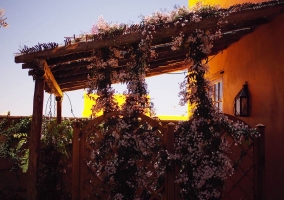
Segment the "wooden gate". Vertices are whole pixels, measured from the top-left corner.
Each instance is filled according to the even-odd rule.
[[[94,145],[90,144],[90,138],[100,140],[103,136],[98,132],[97,127],[101,125],[107,119],[113,116],[121,116],[126,115],[122,112],[112,112],[91,121],[84,127],[82,127],[82,123],[78,122],[74,123],[73,150],[72,190],[72,200],[99,199],[109,199],[110,191],[106,184],[104,184],[100,176],[88,166],[88,158],[96,148]],[[240,145],[232,146],[232,151],[231,158],[238,167],[233,176],[231,176],[226,180],[224,189],[222,199],[228,199],[232,200],[243,199],[265,199],[264,188],[264,126],[261,125],[257,127],[262,136]],[[162,185],[155,189],[151,188],[150,186],[147,188],[151,194],[149,199],[158,200],[162,199],[169,200],[180,199],[178,186],[174,182],[178,170],[165,173],[165,180]],[[144,115],[140,114],[138,117],[141,119],[141,123],[147,123],[156,129],[156,133],[161,139],[161,141],[169,153],[174,153],[174,132],[175,124],[171,122],[166,122],[160,123]],[[240,119],[227,115],[229,119],[235,121]],[[241,153],[241,158],[238,157]]]
[[[73,150],[73,161],[72,184],[72,199],[109,199],[110,191],[106,184],[103,183],[101,176],[90,168],[88,164],[88,157],[92,156],[92,152],[96,151],[96,146],[91,144],[92,142],[102,140],[103,136],[98,130],[98,126],[100,126],[109,118],[115,116],[123,117],[126,114],[122,112],[113,112],[97,118],[88,123],[85,127],[81,128],[81,123],[74,123]],[[161,143],[165,146],[168,151],[173,152],[174,148],[174,124],[170,124],[165,126],[147,116],[138,113],[140,124],[146,123],[152,127],[160,138]],[[151,196],[149,199],[157,200],[164,199],[174,199],[173,195],[174,193],[174,172],[165,174],[165,181],[157,188],[150,187],[152,181],[148,179],[149,185],[147,188]],[[142,163],[144,165],[151,161],[147,160]],[[154,168],[151,177],[155,176]],[[136,193],[143,192],[137,189]],[[115,128],[113,131],[116,132]]]

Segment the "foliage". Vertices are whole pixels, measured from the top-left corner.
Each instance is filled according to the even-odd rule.
[[[161,143],[161,139],[162,135],[154,128],[144,121],[132,115],[133,116],[122,116],[110,118],[100,125],[95,131],[91,133],[87,139],[93,149],[91,155],[87,161],[87,164],[105,184],[107,184],[112,198],[117,199],[120,197],[126,199],[134,199],[138,198],[147,199],[151,196],[147,188],[150,187],[155,191],[162,185],[164,180],[163,175],[165,169],[159,167],[163,147]],[[100,132],[102,138],[95,134],[96,132]],[[100,194],[95,195],[100,196]]]
[[[139,149],[139,144],[144,144],[140,137],[149,132],[149,126],[138,125],[137,113],[145,113],[145,109],[151,107],[145,96],[147,92],[145,78],[149,59],[155,56],[155,52],[151,48],[152,34],[157,26],[166,26],[170,23],[183,26],[187,23],[198,22],[203,18],[215,16],[220,18],[214,30],[203,30],[197,29],[189,35],[185,35],[181,31],[172,41],[171,51],[182,49],[188,51],[185,62],[188,66],[188,74],[181,86],[180,96],[182,104],[189,102],[193,108],[193,116],[189,120],[179,124],[175,133],[175,154],[169,154],[161,147],[148,150],[161,162],[154,163],[160,165],[161,169],[166,169],[175,165],[180,169],[176,181],[181,188],[180,195],[185,199],[220,199],[225,178],[233,172],[233,167],[228,155],[230,145],[226,139],[226,135],[232,137],[236,143],[240,143],[258,135],[255,129],[251,129],[240,123],[234,123],[230,121],[214,107],[209,93],[210,89],[210,83],[205,77],[208,67],[208,57],[215,39],[221,37],[222,33],[218,26],[226,22],[222,21],[223,17],[230,14],[217,7],[198,4],[192,11],[177,7],[174,11],[167,13],[158,11],[151,16],[143,18],[140,28],[144,36],[138,45],[119,47],[110,47],[104,55],[94,52],[94,63],[89,67],[93,69],[93,76],[89,76],[90,84],[90,91],[102,95],[97,101],[95,107],[105,110],[105,114],[118,109],[113,103],[111,84],[115,82],[123,82],[127,84],[126,101],[122,109],[129,115],[121,117],[112,118],[104,124],[101,130],[102,138],[92,142],[100,147],[94,152],[92,157],[87,163],[111,188],[112,199],[126,199],[141,198],[141,196],[135,196],[135,188],[146,186],[138,183],[147,182],[147,176],[139,177],[140,172],[147,174],[147,170],[143,171],[137,167],[137,160],[144,159],[143,150]],[[128,58],[127,71],[113,71],[111,67],[118,63],[118,55]],[[112,31],[115,26],[106,24],[101,18],[98,25],[100,33]],[[146,137],[158,142],[153,133]],[[168,160],[166,165],[165,160],[161,160],[161,155]],[[159,174],[163,176],[164,171]],[[95,113],[99,109],[94,109]],[[113,155],[110,159],[109,154]]]
[[[147,60],[152,52],[148,52],[149,46],[149,41],[145,40],[139,44],[132,46],[128,50],[133,60],[128,63],[129,69],[121,76],[115,77],[111,70],[111,66],[117,58],[121,56],[122,52],[116,48],[105,49],[100,51],[95,54],[93,62],[91,66],[94,76],[90,76],[90,86],[89,93],[93,92],[99,95],[93,108],[94,113],[98,112],[103,109],[104,115],[118,110],[119,108],[115,102],[113,97],[114,91],[111,86],[114,79],[119,79],[127,85],[126,98],[126,102],[122,107],[124,114],[117,116],[110,117],[99,125],[95,131],[90,133],[87,141],[92,147],[91,155],[87,161],[87,165],[91,168],[104,183],[108,184],[108,188],[111,192],[110,194],[112,199],[135,199],[137,198],[148,199],[150,195],[149,191],[146,187],[150,187],[155,191],[162,185],[163,179],[164,168],[160,167],[158,160],[161,160],[161,156],[164,150],[161,144],[161,139],[162,135],[158,133],[156,129],[141,119],[138,114],[146,114],[150,108],[150,103],[147,97],[147,86],[145,82],[145,71]],[[98,198],[102,198],[98,192]],[[98,130],[101,136],[97,135]]]
[[[63,156],[62,158],[65,160],[69,159],[71,155],[69,150],[68,147],[71,144],[73,135],[72,122],[71,120],[67,119],[63,120],[59,125],[55,119],[51,120],[49,120],[45,119],[43,123],[43,127],[42,134],[41,143],[42,149],[51,147]]]
[[[213,6],[198,4],[192,11],[184,7],[177,7],[171,12],[158,11],[151,16],[142,17],[140,24],[130,26],[111,23],[109,24],[101,17],[96,25],[92,29],[90,38],[84,35],[75,42],[107,38],[137,32],[142,33],[140,43],[121,46],[114,46],[93,51],[92,62],[89,68],[92,73],[88,76],[89,82],[89,93],[95,93],[99,96],[93,109],[94,114],[102,110],[105,116],[120,109],[114,99],[114,90],[111,83],[123,82],[127,85],[126,102],[122,107],[121,115],[111,117],[101,123],[90,133],[86,139],[92,149],[90,158],[86,160],[87,164],[108,187],[112,199],[146,199],[150,198],[149,186],[154,192],[163,182],[163,176],[166,170],[175,165],[180,169],[176,181],[180,187],[180,195],[185,199],[220,199],[225,178],[233,172],[233,167],[228,155],[230,146],[225,136],[233,137],[235,144],[259,135],[255,129],[251,129],[240,123],[234,123],[230,121],[214,107],[209,93],[210,89],[210,83],[205,77],[208,67],[208,57],[215,39],[221,37],[222,33],[218,26],[224,23],[223,17],[229,15],[229,11]],[[197,29],[187,36],[181,30],[169,45],[172,51],[180,49],[188,51],[185,61],[189,72],[181,86],[180,96],[182,104],[188,102],[193,106],[193,116],[187,121],[180,123],[175,132],[175,151],[172,155],[167,153],[161,143],[161,135],[157,134],[156,128],[148,124],[140,118],[141,114],[146,114],[152,106],[147,98],[147,86],[145,79],[149,60],[157,55],[151,43],[156,27],[184,26],[188,23],[198,23],[202,18],[218,17],[215,30],[203,30]],[[60,163],[67,154],[65,149],[68,139],[60,137],[62,129],[56,126],[45,127],[48,133],[43,139],[45,153],[52,155],[52,160],[57,164],[43,163],[42,181],[49,183],[50,188],[42,187],[42,196],[46,195],[52,191],[57,195],[58,169],[61,170]],[[118,69],[120,59],[128,60],[123,69]],[[150,160],[147,164],[142,160]],[[46,177],[45,174],[52,174]],[[141,192],[138,188],[143,188]],[[67,138],[69,133],[67,129]]]
[[[228,156],[229,152],[230,146],[226,138],[227,135],[232,137],[236,143],[240,143],[245,139],[247,140],[254,136],[258,135],[255,129],[251,129],[240,123],[234,123],[229,120],[213,106],[212,100],[209,94],[210,88],[209,82],[204,76],[208,69],[207,63],[208,59],[207,56],[210,52],[212,45],[214,39],[220,37],[220,30],[217,29],[215,32],[197,30],[190,35],[186,37],[182,35],[174,39],[180,44],[180,48],[188,49],[187,61],[189,65],[188,74],[181,86],[180,96],[182,96],[181,103],[189,102],[193,107],[193,117],[188,121],[184,122],[179,125],[175,133],[176,138],[175,149],[175,153],[172,160],[176,163],[180,170],[176,181],[179,185],[181,189],[180,193],[183,198],[188,199],[220,199],[222,189],[224,185],[224,181],[227,176],[233,173],[233,169],[232,164]]]
[[[20,119],[18,123],[14,120],[9,120],[7,115],[7,118],[4,118],[0,123],[0,138],[1,142],[0,147],[0,158],[6,159],[10,161],[13,165],[13,167],[18,168],[22,168],[23,172],[26,172],[28,167],[28,152],[29,152],[26,145],[27,141],[27,136],[29,129],[30,131],[31,120],[30,118],[26,118]]]
[[[55,120],[49,120],[45,118],[42,127],[42,129],[40,163],[38,174],[39,174],[39,180],[38,185],[40,199],[60,199],[60,196],[64,195],[68,198],[68,194],[63,193],[62,188],[64,184],[62,181],[63,174],[66,173],[66,167],[71,166],[70,162],[71,152],[71,142],[73,135],[73,130],[71,126],[71,121],[67,119],[63,120],[61,124],[57,124]],[[31,126],[31,118],[25,118],[17,120],[11,120],[8,116],[0,122],[0,158],[10,161],[14,169],[21,168],[24,173],[28,171],[28,164],[29,152],[27,144],[29,131]]]
[[[39,172],[39,182],[38,186],[39,190],[39,195],[40,199],[59,199],[63,195],[68,195],[63,193],[62,188],[64,184],[62,181],[62,176],[66,172],[68,165],[70,168],[70,162],[69,158],[71,157],[71,143],[73,135],[73,130],[71,124],[72,122],[68,119],[62,120],[61,124],[57,124],[56,120],[52,120],[44,119],[43,126],[41,142],[41,151]]]

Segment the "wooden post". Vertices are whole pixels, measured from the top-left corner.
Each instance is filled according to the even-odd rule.
[[[27,192],[27,199],[30,200],[37,200],[38,198],[37,184],[38,178],[38,170],[40,151],[40,141],[42,125],[43,102],[44,96],[44,79],[41,77],[36,77],[35,80],[34,101],[33,99],[33,111],[31,127],[29,142],[29,160],[28,171]]]
[[[79,182],[80,176],[80,167],[79,169],[80,161],[80,156],[79,152],[80,148],[80,136],[79,138],[80,130],[80,126],[79,122],[74,122],[73,125],[73,136],[72,145],[73,143],[72,152],[72,200],[79,200],[79,186],[80,186]]]
[[[79,184],[79,191],[80,197],[79,195],[79,200],[83,200],[87,198],[84,195],[84,179],[86,174],[85,173],[86,168],[85,165],[85,159],[84,161],[85,156],[84,151],[85,153],[84,143],[85,145],[85,130],[87,129],[83,129],[82,132],[80,129],[79,138],[79,169],[80,173]]]
[[[265,192],[265,125],[259,124],[257,125],[256,126],[258,131],[260,135],[260,137],[254,139],[254,147],[253,151],[254,163],[254,177],[253,175],[254,183],[254,200],[264,200],[266,199]]]
[[[55,97],[57,104],[57,124],[61,124],[62,118],[62,97],[61,96],[57,96]]]
[[[175,169],[173,169],[167,173],[167,199],[170,200],[174,200],[175,198],[175,182],[174,184],[175,176]],[[167,127],[168,127],[167,133],[166,136],[166,148],[169,153],[172,154],[174,153],[174,130],[175,124],[173,123],[168,123]]]

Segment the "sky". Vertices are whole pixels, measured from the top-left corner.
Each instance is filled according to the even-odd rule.
[[[64,37],[69,36],[78,35],[89,32],[101,15],[107,22],[127,23],[125,24],[140,23],[142,14],[144,16],[153,14],[157,10],[172,10],[175,5],[184,6],[188,5],[188,0],[146,0],[142,1],[132,0],[53,0],[0,0],[0,8],[5,9],[5,17],[7,17],[8,28],[0,28],[0,115],[5,115],[9,111],[12,116],[32,116],[33,108],[34,82],[32,77],[28,75],[28,69],[22,69],[22,64],[16,64],[14,61],[15,54],[25,45],[31,47],[39,43],[55,42],[64,45]],[[179,84],[184,78],[184,73],[177,73],[173,74],[167,74],[146,79],[150,96],[158,115],[182,115],[186,113],[186,106],[179,106]],[[84,105],[83,100],[83,89],[64,93],[62,108],[62,117],[81,117]],[[51,97],[51,110],[49,100],[50,94],[45,93],[44,100],[43,115],[47,115],[51,112],[54,116],[54,96]],[[127,88],[124,86],[114,86],[118,93],[121,93]]]

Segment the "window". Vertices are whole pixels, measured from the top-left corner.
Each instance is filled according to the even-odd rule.
[[[212,98],[214,106],[216,106],[222,113],[223,109],[223,84],[222,79],[217,79],[211,82],[213,83],[212,90]]]

